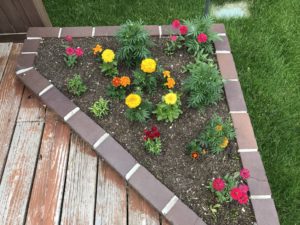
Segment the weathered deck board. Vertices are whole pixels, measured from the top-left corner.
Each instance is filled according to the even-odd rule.
[[[96,202],[96,206],[95,225],[126,225],[127,221],[127,206],[126,187],[126,183],[123,178],[118,175],[110,166],[103,161],[99,159],[98,172],[97,197]]]
[[[67,161],[69,150],[70,129],[66,124],[59,120],[57,116],[52,111],[47,110],[45,127],[42,140],[37,167],[28,210],[26,225],[58,225],[61,209],[66,171]]]
[[[11,51],[7,64],[5,69],[3,78],[0,84],[0,129],[1,133],[0,138],[0,181],[8,151],[11,138],[13,134],[16,118],[17,117],[23,91],[23,85],[16,79],[15,73],[16,59],[21,50],[22,46],[21,44],[14,44]]]
[[[136,191],[129,187],[128,192],[128,210],[129,224],[127,225],[160,225],[159,216],[158,212],[145,201]]]
[[[4,73],[4,70],[6,66],[11,49],[12,45],[12,43],[0,43],[0,82],[2,78]]]
[[[46,108],[43,105],[40,101],[29,89],[25,88],[22,98],[21,105],[19,113],[17,120],[17,122],[28,121],[44,121]]]
[[[94,214],[95,206],[96,190],[97,168],[97,158],[95,152],[90,149],[90,148],[81,138],[74,134],[71,134],[71,141],[68,165],[66,182],[64,196],[61,223],[67,225],[73,224],[80,225],[88,225],[94,223]]]
[[[39,122],[26,122],[22,123],[18,123],[15,130],[9,153],[0,188],[0,211],[1,219],[0,217],[1,224],[16,225],[23,224],[26,214],[26,209],[29,198],[36,162],[39,148],[40,140],[43,128],[43,123]]]

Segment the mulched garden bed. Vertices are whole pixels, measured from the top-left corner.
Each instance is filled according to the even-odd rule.
[[[109,48],[115,51],[119,48],[114,37],[103,37],[101,38],[74,38],[73,42],[84,50],[84,55],[73,68],[67,68],[63,59],[65,40],[55,38],[45,38],[38,51],[38,56],[35,63],[35,67],[60,90],[110,134],[135,157],[137,161],[149,170],[152,174],[172,191],[186,204],[191,208],[209,225],[247,225],[253,224],[255,220],[250,203],[246,205],[240,205],[236,202],[225,204],[219,209],[216,217],[213,216],[209,207],[217,203],[213,194],[207,187],[208,181],[215,177],[222,177],[228,173],[233,173],[240,170],[241,166],[236,143],[232,141],[223,152],[217,155],[208,154],[196,160],[186,153],[186,146],[192,139],[196,138],[211,118],[214,113],[224,118],[230,117],[228,107],[225,99],[221,100],[218,104],[207,107],[201,112],[190,108],[185,104],[187,96],[183,94],[181,98],[183,114],[172,123],[158,122],[153,116],[146,124],[128,121],[124,115],[126,108],[124,101],[113,100],[106,96],[106,90],[112,79],[103,75],[99,68],[100,63],[96,61],[91,49],[98,43],[102,45],[104,49]],[[194,60],[185,50],[179,50],[172,56],[166,56],[163,49],[167,40],[151,37],[155,44],[151,49],[152,56],[164,68],[170,70],[176,81],[174,92],[182,92],[181,84],[188,74],[182,73],[182,66]],[[157,125],[161,133],[162,151],[160,155],[152,155],[144,150],[144,129],[151,127],[153,125]],[[88,89],[86,93],[79,97],[75,97],[68,92],[67,85],[67,80],[72,78],[75,74],[80,74]],[[110,100],[110,114],[102,119],[97,119],[90,112],[89,108],[101,96]],[[158,88],[156,95],[146,95],[155,105],[161,100],[161,93],[168,93],[162,88]],[[123,65],[119,65],[119,74],[132,77],[132,72]]]

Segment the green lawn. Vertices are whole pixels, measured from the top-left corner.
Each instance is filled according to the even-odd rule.
[[[300,0],[261,0],[247,1],[253,4],[251,8],[251,17],[247,19],[224,21],[230,41],[249,111],[254,127],[257,139],[281,221],[282,225],[293,225],[300,224],[300,73],[300,51],[299,47],[300,33],[299,19]],[[46,7],[54,26],[93,25],[114,25],[123,23],[127,19],[143,19],[146,24],[167,24],[174,18],[186,18],[201,14],[204,7],[203,0],[178,0],[174,1],[164,0],[143,1],[131,0],[102,0],[102,5],[93,0],[86,0],[84,5],[81,0],[73,0],[45,0]]]

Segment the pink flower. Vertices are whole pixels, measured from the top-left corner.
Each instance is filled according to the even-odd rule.
[[[67,47],[65,51],[67,55],[73,55],[75,52],[74,48],[70,47]]]
[[[248,169],[244,168],[242,168],[240,172],[240,176],[244,179],[248,179],[250,177],[250,173]]]
[[[170,40],[174,42],[175,41],[177,40],[177,36],[176,35],[172,35],[170,38]]]
[[[69,42],[72,42],[72,36],[70,35],[66,35],[65,40]]]
[[[180,26],[181,25],[179,20],[177,19],[175,19],[174,21],[173,19],[172,26],[174,29],[178,29]]]
[[[75,49],[75,53],[78,57],[82,56],[84,52],[83,52],[82,48],[79,47]]]
[[[212,184],[213,188],[217,191],[222,191],[225,187],[225,183],[223,179],[221,178],[218,178],[214,179]]]
[[[184,25],[183,25],[181,26],[180,26],[179,30],[181,35],[183,35],[187,34],[188,30],[188,27]]]
[[[237,200],[239,204],[247,204],[249,199],[248,195],[246,193],[242,193],[242,195],[237,199],[239,200]]]
[[[238,188],[242,191],[240,192],[247,193],[249,191],[249,187],[245,184],[240,184]]]
[[[207,38],[208,39],[206,34],[204,33],[200,33],[197,37],[197,39],[199,43],[203,43],[207,42]]]
[[[232,198],[232,199],[237,200],[242,196],[243,192],[237,187],[236,187],[232,189],[231,188],[230,194]]]

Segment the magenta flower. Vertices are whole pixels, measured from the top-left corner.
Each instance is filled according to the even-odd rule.
[[[181,35],[183,35],[187,34],[188,30],[188,27],[184,25],[183,25],[181,26],[180,26],[179,30]]]
[[[68,56],[69,54],[69,56],[74,54],[75,52],[74,48],[70,47],[67,47],[65,51]]]
[[[244,168],[242,168],[240,172],[240,176],[244,179],[248,179],[250,177],[250,173],[248,169]]]
[[[177,40],[177,36],[176,35],[172,35],[170,38],[171,41],[175,42]]]
[[[65,40],[69,42],[73,42],[71,41],[73,40],[71,35],[66,35]]]
[[[82,49],[82,48],[79,47],[75,49],[75,54],[79,57],[81,57],[84,53]]]
[[[179,20],[177,19],[175,19],[174,21],[173,19],[172,26],[174,29],[178,29],[180,26],[181,25]]]
[[[213,188],[217,191],[222,191],[225,187],[225,183],[223,179],[221,178],[218,178],[214,179],[212,184]]]
[[[207,42],[207,38],[208,39],[206,34],[205,33],[201,33],[197,36],[197,40],[199,43],[203,43]]]
[[[249,189],[248,185],[244,184],[240,184],[238,188],[244,193],[246,193],[250,190]]]
[[[235,187],[236,188],[232,188],[230,192],[230,197],[231,195],[232,199],[237,200],[244,194],[239,188]]]
[[[247,194],[245,193],[244,193],[237,199],[239,200],[237,200],[239,204],[247,204],[249,200],[249,198]]]

